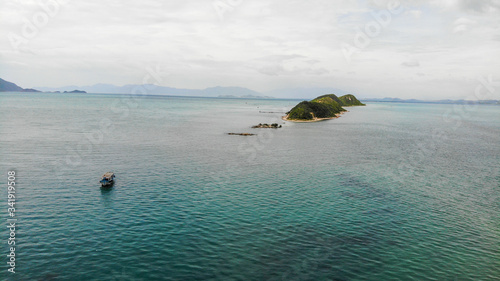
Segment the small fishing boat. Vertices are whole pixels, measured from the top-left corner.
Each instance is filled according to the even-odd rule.
[[[101,180],[100,181],[102,187],[111,187],[114,183],[115,174],[111,172],[108,172],[103,175]]]

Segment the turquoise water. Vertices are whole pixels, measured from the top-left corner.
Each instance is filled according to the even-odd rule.
[[[8,230],[1,231],[4,261],[0,275],[3,280],[500,280],[500,106],[464,107],[453,105],[370,103],[365,107],[350,108],[341,118],[317,123],[286,123],[278,130],[249,128],[258,123],[282,122],[280,116],[296,104],[296,100],[255,100],[165,97],[130,97],[126,96],[1,93],[0,98],[0,141],[1,169],[6,183],[8,170],[17,170],[17,190],[16,275],[6,272]],[[99,186],[100,175],[108,171],[116,172],[117,181],[111,190],[102,190]],[[1,219],[7,220],[7,191],[4,187],[4,196]],[[229,132],[258,133],[253,137],[229,136]]]

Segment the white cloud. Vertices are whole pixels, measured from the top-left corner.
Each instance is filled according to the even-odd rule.
[[[404,62],[400,65],[402,65],[406,67],[419,67],[420,65],[421,64],[417,61],[406,61],[408,62]]]
[[[467,31],[472,27],[478,23],[474,21],[467,18],[461,17],[454,21],[454,25],[453,32],[455,33],[459,33]]]
[[[498,0],[483,0],[479,1],[475,0],[461,0],[457,1],[460,7],[461,8],[465,10],[474,11],[476,12],[497,13],[500,11],[500,1]]]
[[[418,19],[420,19],[422,14],[422,11],[420,10],[409,10],[405,13],[409,15],[410,15],[415,18]]]
[[[341,47],[345,41],[353,46],[358,30],[364,30],[368,24],[378,24],[374,14],[383,14],[390,0],[371,0],[367,2],[318,0],[306,1],[252,1],[244,0],[225,12],[221,21],[211,0],[164,1],[156,0],[134,1],[69,1],[51,15],[34,1],[4,1],[0,3],[0,33],[5,37],[14,34],[22,39],[17,53],[9,40],[0,40],[0,77],[27,87],[45,86],[82,85],[100,83],[128,84],[141,82],[147,67],[160,65],[170,73],[172,78],[162,82],[164,86],[195,88],[215,86],[241,86],[263,91],[284,87],[300,87],[307,86],[343,88],[349,91],[359,91],[365,96],[377,96],[417,97],[423,93],[467,95],[475,86],[464,87],[478,76],[491,74],[498,77],[500,37],[499,0],[479,1],[453,0],[437,1],[410,0],[403,3],[405,12],[392,15],[387,25],[375,36],[369,38],[369,44],[354,54],[350,63],[346,60]],[[27,37],[22,34],[27,22],[43,19],[43,13],[48,15],[46,24],[36,26],[36,32]],[[441,81],[449,90],[442,92]]]

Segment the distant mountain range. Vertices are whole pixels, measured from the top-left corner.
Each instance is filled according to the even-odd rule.
[[[15,92],[40,92],[40,91],[33,89],[25,89],[15,84],[16,83],[9,82],[0,78],[0,92],[12,91]]]
[[[216,97],[223,98],[236,98],[253,99],[257,99],[255,98],[262,99],[274,99],[274,97],[264,96],[246,95],[239,96],[229,95],[219,95]]]
[[[38,89],[25,89],[13,83],[0,78],[0,92],[12,91],[13,92],[42,92],[81,93],[129,94],[165,95],[182,96],[217,97],[224,98],[266,98],[305,99],[311,99],[317,96],[328,94],[344,95],[353,93],[339,89],[334,88],[316,87],[288,88],[273,90],[262,93],[247,88],[239,87],[222,87],[220,86],[203,89],[187,89],[167,87],[150,84],[117,86],[109,84],[98,84],[87,86],[44,87],[35,87]],[[500,105],[500,101],[496,100],[483,100],[479,101],[459,100],[449,100],[451,99],[432,101],[412,99],[388,98],[359,98],[364,102],[390,102],[413,103],[461,104],[467,103],[488,104]]]
[[[155,85],[151,84],[137,85],[131,85],[117,86],[109,84],[95,84],[97,85],[79,87],[75,86],[68,86],[55,88],[51,87],[36,87],[42,91],[51,92],[57,91],[61,92],[76,88],[91,93],[129,94],[165,95],[182,96],[218,97],[243,98],[269,98],[258,92],[246,88],[238,87],[220,87],[220,86],[203,89],[182,89]]]
[[[220,86],[203,89],[187,89],[167,87],[149,84],[141,85],[131,85],[117,86],[109,84],[94,84],[96,85],[79,87],[75,85],[55,88],[51,87],[37,87],[37,89],[44,91],[67,91],[75,89],[80,89],[90,93],[117,93],[124,94],[137,92],[150,94],[154,95],[159,94],[181,96],[198,96],[211,97],[234,98],[277,98],[302,99],[313,98],[320,95],[334,93],[340,95],[353,94],[349,92],[334,88],[309,87],[276,89],[271,91],[263,92],[258,92],[247,88],[239,87],[222,87]]]
[[[42,92],[42,91],[34,89],[28,88],[23,88],[19,86],[14,83],[4,80],[0,78],[0,92]],[[86,93],[85,91],[75,90],[70,90],[66,91],[63,91],[63,93]]]
[[[305,88],[291,88],[279,89],[262,93],[247,88],[239,87],[222,87],[220,86],[203,89],[186,89],[160,86],[151,84],[137,85],[134,84],[121,86],[100,83],[88,86],[79,86],[73,85],[61,87],[36,87],[37,90],[30,90],[32,91],[55,92],[67,93],[76,92],[98,93],[115,94],[132,94],[163,95],[186,96],[220,97],[223,98],[277,98],[302,99],[313,98],[320,95],[332,93],[341,94],[350,94],[348,92],[333,88],[321,88],[317,87]],[[0,88],[0,91],[28,91],[28,89],[24,89],[8,81],[1,80],[0,85],[7,85],[3,88]]]
[[[137,85],[131,85],[117,86],[109,84],[97,84],[89,86],[83,86],[79,87],[74,85],[61,87],[37,87],[37,90],[33,89],[25,89],[16,85],[17,84],[0,79],[0,92],[4,91],[21,92],[49,92],[72,93],[95,93],[118,94],[136,94],[159,95],[189,96],[212,97],[235,98],[272,98],[256,91],[241,87],[220,87],[220,86],[203,89],[182,89],[155,85],[151,84]]]
[[[288,88],[273,90],[262,93],[247,88],[239,87],[222,87],[220,86],[203,89],[186,89],[160,86],[151,84],[139,85],[132,84],[132,85],[117,86],[110,84],[96,84],[89,86],[83,86],[79,87],[74,85],[62,87],[37,87],[40,91],[51,92],[57,91],[62,92],[77,89],[83,90],[89,93],[133,94],[137,92],[141,94],[145,93],[149,95],[156,95],[193,96],[232,98],[277,98],[302,99],[313,98],[320,95],[334,93],[341,95],[352,93],[334,88],[323,88],[317,87],[303,88]]]

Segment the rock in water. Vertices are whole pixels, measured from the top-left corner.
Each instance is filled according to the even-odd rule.
[[[269,124],[263,123],[265,124],[260,123],[257,125],[251,127],[254,128],[273,128],[275,129],[283,127],[281,126],[283,125],[279,125],[276,123]]]
[[[226,133],[229,135],[233,135],[248,136],[252,136],[256,134],[248,133]]]

